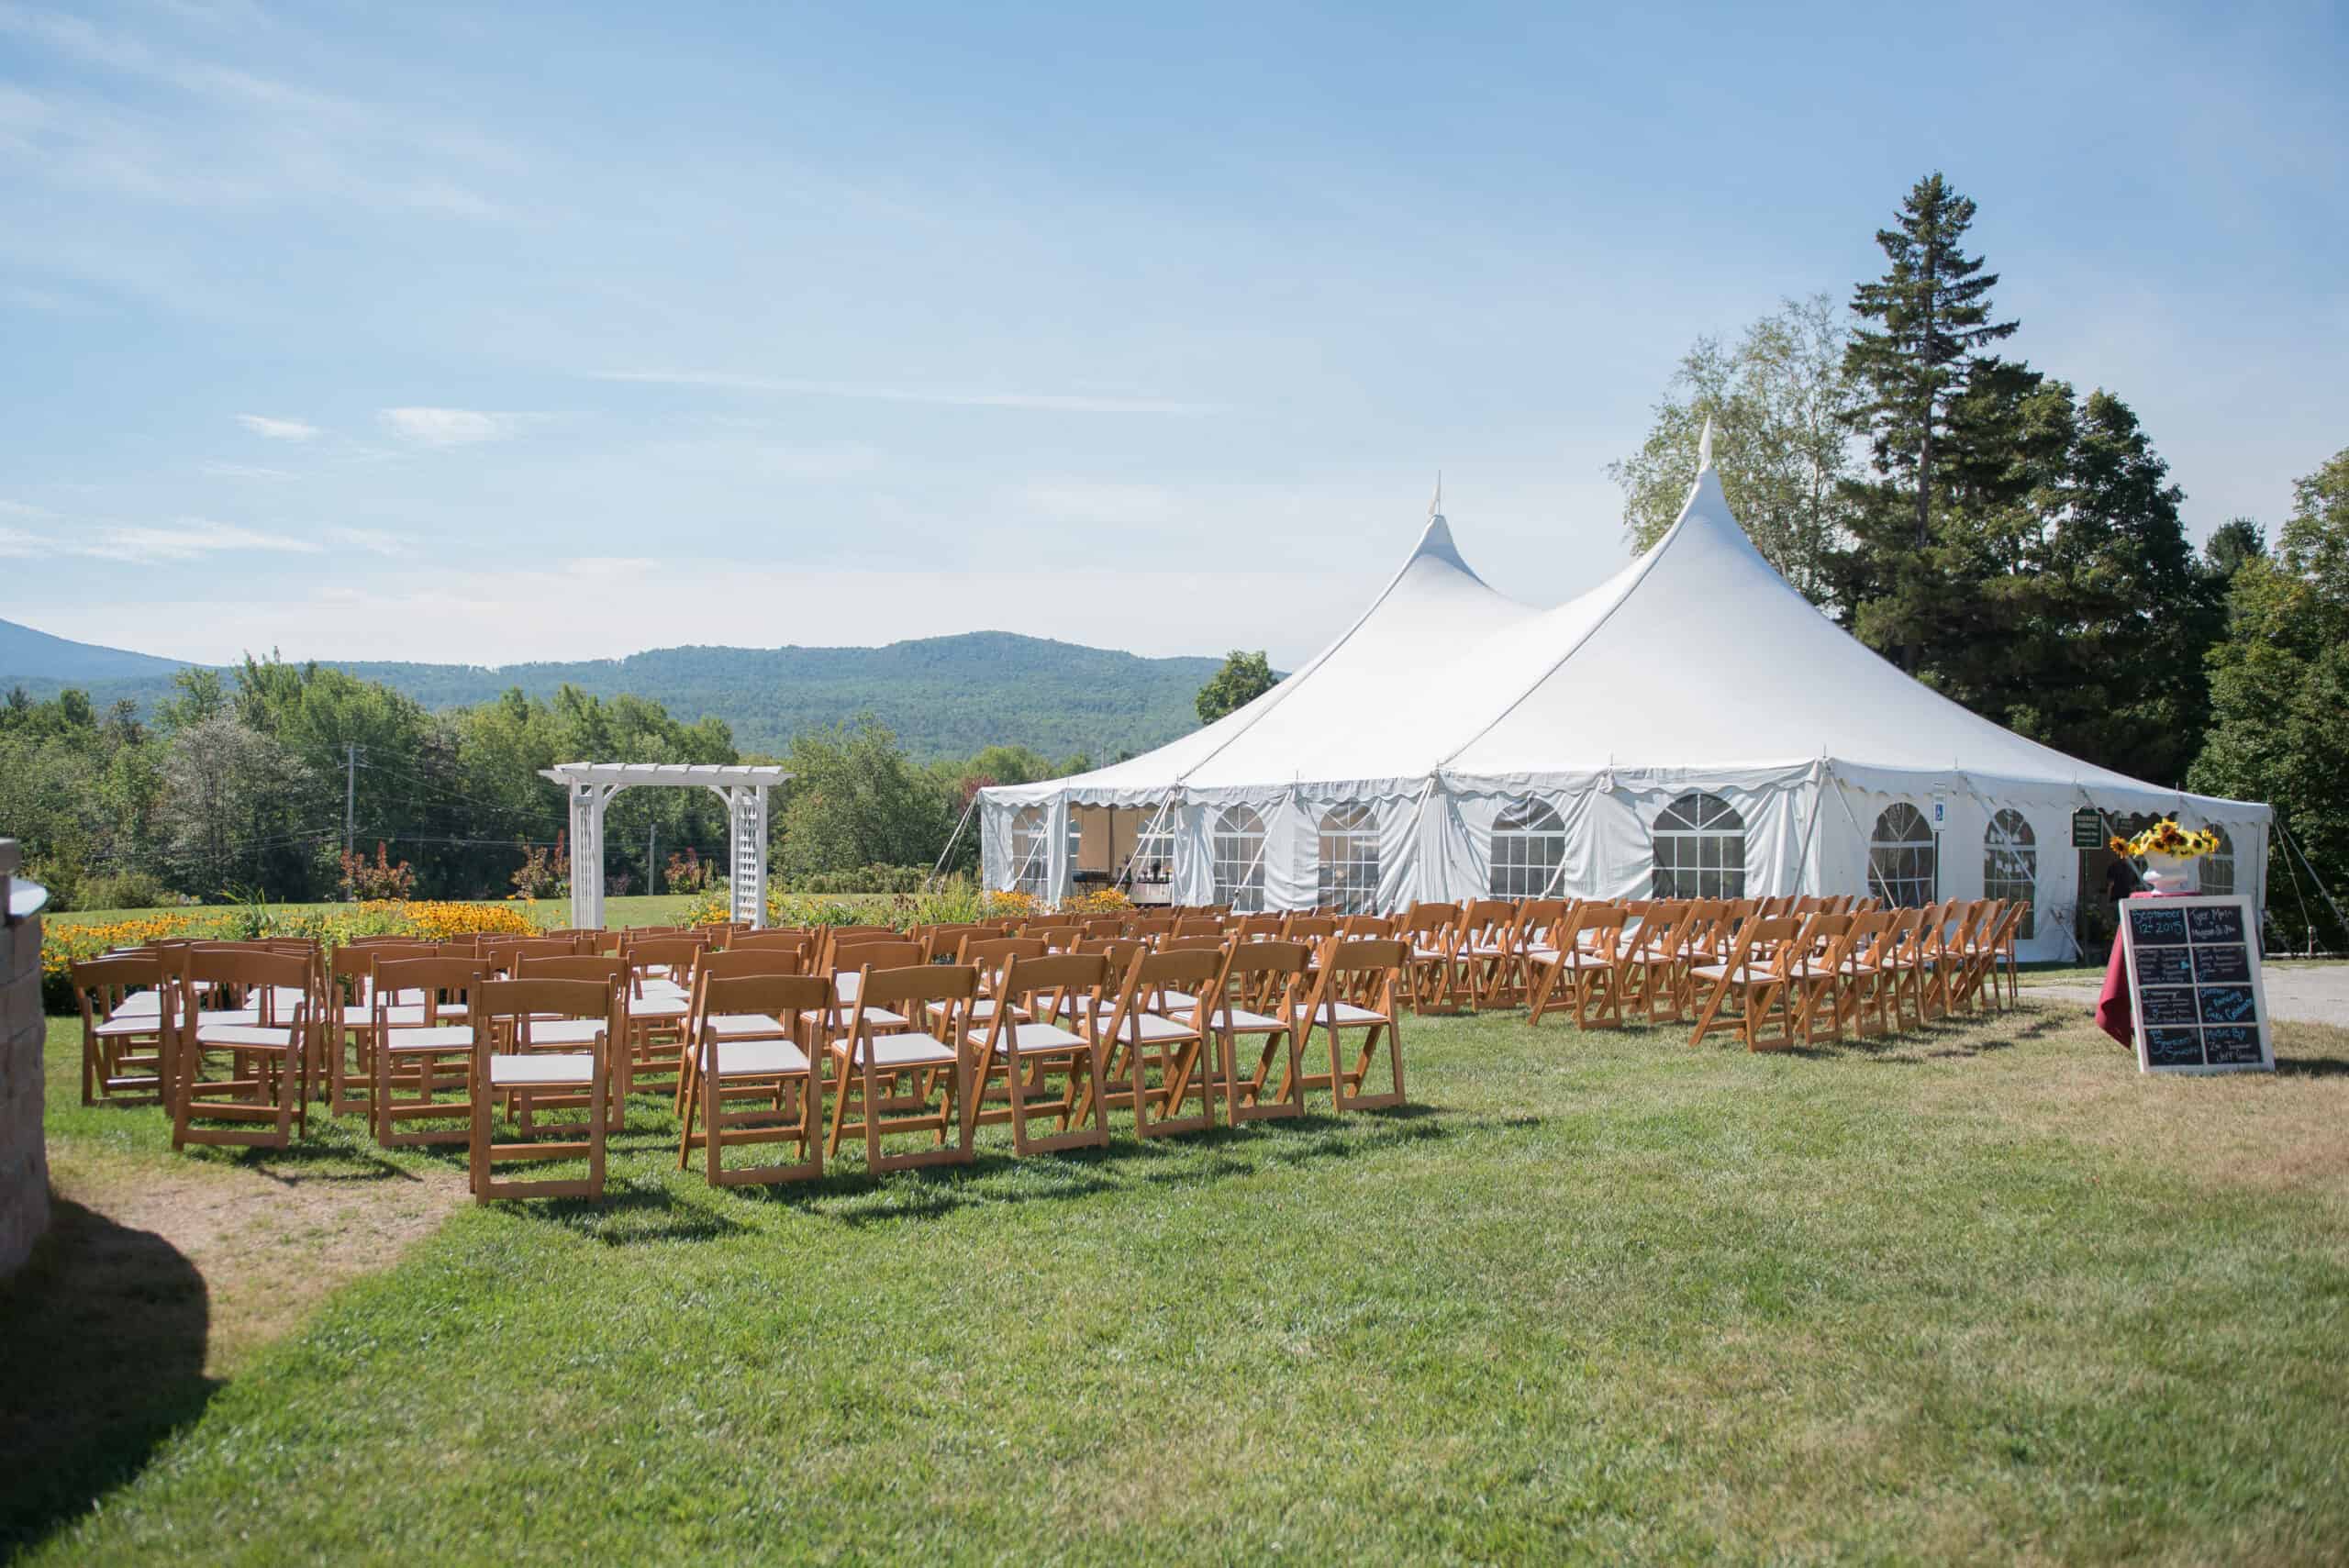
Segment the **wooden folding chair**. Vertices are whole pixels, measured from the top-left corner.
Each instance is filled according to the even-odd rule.
[[[704,1148],[706,1177],[711,1185],[762,1184],[820,1177],[824,1151],[820,1075],[813,1066],[802,1018],[824,1014],[830,1001],[830,983],[821,976],[765,973],[729,974],[706,963],[686,1023],[681,1079],[690,1085],[683,1108],[677,1168],[684,1170],[695,1145]],[[780,1142],[796,1144],[796,1162],[729,1169],[722,1161],[725,1148]],[[754,957],[756,953],[733,952],[724,958]],[[748,1099],[749,1108],[727,1108]]]
[[[106,1100],[164,1101],[167,1083],[161,960],[152,952],[111,955],[71,963],[69,974],[83,1028],[82,1102],[85,1106]]]
[[[367,1115],[378,1143],[384,1148],[470,1142],[475,1034],[470,1001],[485,979],[485,964],[476,956],[415,958],[376,958],[372,962],[369,988],[373,1018],[367,1035],[372,1073]],[[457,1126],[404,1132],[403,1123],[432,1119],[459,1121]],[[446,1091],[463,1096],[451,1102],[440,1097]]]
[[[173,1150],[195,1144],[285,1148],[306,1125],[306,1073],[312,1026],[312,963],[298,954],[197,945],[176,956],[177,995],[163,998],[167,1042],[162,1052],[173,1063]],[[228,1058],[226,1078],[206,1076],[216,1056]],[[206,995],[227,1000],[232,994],[240,1006],[204,1008]],[[230,1126],[198,1126],[199,1119]],[[255,1124],[274,1124],[266,1130],[253,1130]]]
[[[962,1118],[966,1139],[981,1125],[1008,1121],[1012,1129],[1015,1152],[1026,1154],[1107,1143],[1106,1104],[1100,1054],[1085,1031],[1096,1028],[1109,966],[1105,954],[1055,953],[1009,959],[998,985],[996,1007],[983,1026],[967,1025],[962,1036],[970,1063]],[[1057,1131],[1041,1137],[1028,1132],[1029,1118],[1043,1115],[1057,1119]],[[1041,1097],[1054,1073],[1063,1081],[1058,1097]],[[1004,1101],[998,1108],[987,1100],[999,1079]],[[1063,1016],[1077,1028],[1063,1027]]]
[[[1453,935],[1452,966],[1445,982],[1444,995],[1448,1003],[1464,1003],[1475,1011],[1488,990],[1493,973],[1505,960],[1508,951],[1508,934],[1515,922],[1517,910],[1515,900],[1483,899],[1467,902]]]
[[[1245,1120],[1304,1116],[1301,1012],[1311,987],[1311,949],[1303,943],[1243,941],[1233,944],[1226,962],[1227,1003],[1219,1016],[1219,1057],[1216,1073],[1224,1095],[1227,1120],[1235,1125]],[[1243,1078],[1239,1046],[1242,1038],[1259,1041],[1259,1055]],[[1276,1056],[1282,1067],[1277,1089],[1268,1100],[1266,1094]]]
[[[1529,961],[1536,980],[1529,1022],[1538,1024],[1562,984],[1573,999],[1576,1028],[1620,1027],[1623,1024],[1620,979],[1622,973],[1621,936],[1626,917],[1621,906],[1588,900],[1577,906],[1562,925],[1554,958]]]
[[[1817,900],[1813,912],[1802,917],[1803,923],[1784,967],[1792,988],[1787,1001],[1794,1013],[1789,1032],[1803,1044],[1815,1043],[1820,1037],[1820,1016],[1823,1006],[1828,1032],[1840,1043],[1853,982],[1848,970],[1855,917],[1824,910],[1825,900]]]
[[[857,973],[856,995],[844,1031],[824,1043],[835,1073],[828,1152],[836,1154],[843,1137],[854,1129],[865,1140],[868,1170],[874,1173],[948,1162],[967,1163],[974,1158],[971,1129],[965,1122],[955,1143],[946,1141],[963,1101],[967,1062],[962,1048],[965,1009],[977,995],[978,971],[967,965],[918,963],[887,969],[867,967]],[[884,1136],[930,1131],[936,1147],[913,1152],[884,1152]],[[936,1035],[920,1031],[909,1020],[930,1016],[932,1003],[949,1003]],[[859,1115],[853,1122],[847,1116],[853,1098]]]
[[[1079,1018],[1077,1027],[1097,1047],[1108,1081],[1107,1103],[1131,1109],[1136,1136],[1145,1138],[1203,1130],[1214,1126],[1215,1077],[1214,1043],[1221,1035],[1220,1017],[1230,1010],[1227,976],[1231,948],[1219,941],[1213,944],[1141,954],[1125,972],[1110,1013]],[[1186,1117],[1181,1109],[1196,1093],[1198,1109]]]
[[[1648,1024],[1683,1020],[1682,974],[1688,962],[1687,945],[1699,906],[1694,901],[1650,901],[1635,931],[1627,938],[1617,977],[1618,992],[1625,1005],[1636,1004]]]
[[[1514,915],[1497,938],[1497,960],[1486,966],[1487,986],[1478,1005],[1506,1007],[1529,1004],[1532,995],[1534,964],[1550,962],[1560,952],[1572,910],[1578,906],[1571,899],[1529,898],[1516,902]]]
[[[1463,910],[1457,903],[1414,903],[1403,917],[1397,934],[1411,947],[1412,960],[1405,973],[1408,999],[1414,1012],[1423,1015],[1441,1003],[1448,982]]]
[[[594,980],[532,979],[483,981],[473,1003],[473,1062],[469,1164],[473,1194],[477,1201],[544,1197],[601,1197],[605,1184],[607,1136],[614,1070],[612,1056],[628,1028],[617,988]],[[495,1137],[492,1103],[500,1096],[536,1096],[551,1093],[578,1096],[586,1113],[583,1124],[540,1129],[557,1136],[557,1141],[538,1141],[528,1134],[502,1141]],[[524,1181],[496,1176],[498,1164],[584,1159],[588,1168],[585,1177]]]
[[[1327,1086],[1336,1111],[1381,1109],[1404,1104],[1404,1073],[1397,1000],[1401,974],[1409,959],[1408,946],[1398,939],[1341,940],[1335,940],[1324,951],[1312,994],[1301,1014],[1300,1060],[1316,1029],[1324,1032],[1328,1043],[1330,1073],[1303,1074],[1299,1090]],[[1391,1065],[1391,1090],[1372,1094],[1362,1090],[1383,1038]],[[1362,1039],[1354,1062],[1349,1068],[1342,1060],[1341,1041],[1345,1031],[1361,1030]],[[1343,994],[1365,998],[1358,1003],[1340,1000]]]
[[[1690,1045],[1700,1044],[1710,1032],[1740,1029],[1749,1051],[1783,1050],[1792,1045],[1792,980],[1787,969],[1794,960],[1794,946],[1801,926],[1794,917],[1756,917],[1746,918],[1738,928],[1725,962],[1693,966],[1692,982],[1709,990],[1691,1035]]]
[[[373,969],[377,961],[447,956],[432,944],[365,939],[335,948],[327,957],[327,985],[322,1020],[327,1041],[328,1102],[334,1115],[362,1116],[374,1128],[371,1104],[375,1068],[372,1050],[377,1008],[371,991]],[[420,998],[412,1003],[395,999],[401,1009],[399,1022],[421,1022]]]

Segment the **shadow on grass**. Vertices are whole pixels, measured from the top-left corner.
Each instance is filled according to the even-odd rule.
[[[2349,1060],[2329,1057],[2290,1057],[2279,1055],[2276,1060],[2276,1071],[2279,1076],[2324,1077],[2349,1075]]]
[[[198,1417],[218,1385],[204,1374],[210,1293],[192,1262],[155,1233],[124,1228],[77,1204],[52,1198],[52,1227],[28,1267],[0,1291],[0,1343],[6,1343],[6,1376],[0,1380],[0,1557],[10,1557],[84,1515],[104,1494],[135,1476],[166,1438]]]

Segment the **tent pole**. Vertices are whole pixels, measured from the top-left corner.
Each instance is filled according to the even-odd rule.
[[[2302,868],[2308,872],[2322,900],[2329,906],[2343,928],[2344,936],[2349,936],[2349,917],[2344,917],[2339,905],[2299,848],[2279,816],[2273,819],[2287,846],[2299,859]],[[2313,922],[2310,922],[2310,940],[2313,946]]]
[[[929,890],[941,882],[941,873],[979,803],[981,794],[974,790],[948,840],[925,884],[925,891]]]

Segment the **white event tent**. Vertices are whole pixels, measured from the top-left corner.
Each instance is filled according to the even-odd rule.
[[[2204,890],[2243,892],[2264,908],[2268,807],[2179,793],[2087,764],[2009,731],[1932,692],[1837,628],[1782,579],[1747,539],[1707,465],[1676,523],[1655,545],[1601,585],[1545,612],[1497,593],[1464,562],[1439,511],[1394,580],[1351,628],[1276,687],[1215,723],[1145,754],[1082,775],[981,792],[982,866],[986,885],[1062,897],[1102,817],[1128,817],[1139,835],[1118,866],[1163,867],[1173,902],[1283,909],[1330,904],[1362,911],[1490,895],[1727,896],[1862,892],[1909,906],[1952,896],[2028,897],[2036,911],[2024,957],[2068,955],[2072,906],[2085,896],[2070,828],[2076,809],[2165,814],[2225,832],[2226,849],[2203,865]]]

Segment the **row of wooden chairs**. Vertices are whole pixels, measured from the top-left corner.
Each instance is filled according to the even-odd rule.
[[[500,943],[369,940],[322,951],[314,943],[185,943],[112,955],[76,968],[85,1033],[85,1090],[113,1096],[145,1087],[173,1108],[175,1143],[285,1144],[303,1133],[314,1086],[338,1113],[362,1115],[384,1144],[468,1143],[474,1192],[483,1198],[600,1192],[606,1137],[621,1125],[629,1092],[662,1086],[639,1069],[667,1067],[685,1124],[679,1159],[703,1146],[713,1180],[729,1180],[718,1149],[797,1132],[805,1147],[787,1174],[814,1161],[824,1091],[809,1062],[825,1062],[834,1097],[826,1151],[859,1136],[875,1170],[969,1156],[976,1128],[1008,1121],[1021,1152],[1100,1140],[1109,1109],[1127,1110],[1142,1137],[1248,1118],[1303,1113],[1308,1091],[1325,1091],[1340,1110],[1397,1104],[1404,1090],[1397,1004],[1403,944],[1320,932],[1319,946],[1194,931],[1097,938],[1046,919],[1019,936],[997,927],[907,933],[862,927],[796,932],[633,934],[616,945],[586,932]],[[519,1184],[497,1173],[515,1160],[585,1159],[586,1176]],[[907,1131],[930,1135],[927,1157],[883,1148]],[[1326,1040],[1327,1070],[1304,1065],[1314,1029]],[[1365,1087],[1383,1043],[1393,1087]],[[573,1110],[576,1119],[540,1127],[537,1118]],[[499,1116],[523,1136],[497,1135]]]

